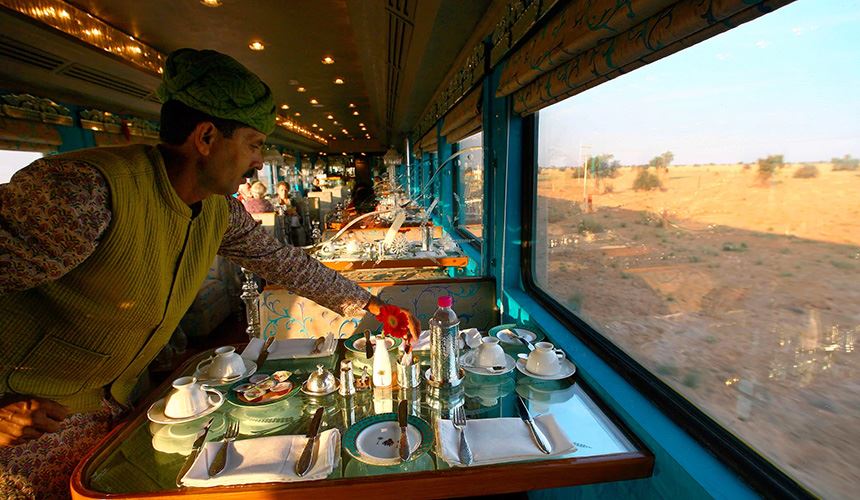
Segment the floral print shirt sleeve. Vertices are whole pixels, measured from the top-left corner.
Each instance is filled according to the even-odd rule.
[[[219,254],[246,268],[251,270],[271,283],[281,285],[292,291],[345,316],[359,316],[370,299],[370,293],[311,257],[302,249],[280,243],[253,219],[238,199],[228,198],[230,205],[230,220],[227,231],[223,238]]]
[[[105,179],[94,167],[82,161],[42,159],[17,172],[9,184],[0,184],[0,294],[22,291],[59,278],[77,266],[93,253],[111,220],[110,193]],[[253,271],[272,283],[279,284],[345,316],[359,316],[370,299],[369,292],[324,266],[300,249],[280,243],[255,222],[238,200],[230,198],[230,221],[219,250],[220,254]]]
[[[40,159],[15,174],[9,183],[0,185],[0,294],[22,291],[59,278],[84,261],[95,249],[101,236],[110,223],[109,190],[104,177],[93,167],[81,161]]]

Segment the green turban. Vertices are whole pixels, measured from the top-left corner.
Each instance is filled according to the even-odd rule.
[[[157,91],[159,98],[163,101],[176,100],[192,108],[218,118],[237,121],[268,135],[274,131],[276,112],[270,88],[254,74],[233,58],[212,50],[199,50],[184,48],[172,52],[168,57],[164,66],[162,82]]]

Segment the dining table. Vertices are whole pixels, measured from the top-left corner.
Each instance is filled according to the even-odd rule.
[[[496,494],[644,478],[653,474],[654,456],[576,374],[554,381],[528,376],[526,370],[516,369],[497,374],[463,371],[462,383],[454,387],[436,387],[424,376],[416,388],[400,388],[395,375],[390,387],[361,389],[352,394],[309,395],[296,389],[281,400],[255,408],[229,397],[215,412],[189,422],[167,426],[149,421],[146,413],[170,392],[172,379],[193,374],[213,353],[207,350],[189,359],[162,384],[153,390],[120,425],[113,429],[76,468],[70,485],[73,499],[116,498],[256,498],[283,496],[294,498],[435,498]],[[335,428],[340,441],[330,447],[330,471],[307,479],[292,477],[279,481],[205,487],[179,484],[177,476],[207,421],[211,425],[205,439],[207,446],[218,443],[234,422],[239,434],[233,445],[264,457],[268,451],[265,444],[278,439],[296,439],[303,444],[312,417],[321,408],[321,435]],[[507,435],[476,437],[474,429],[483,424],[526,425],[518,420],[520,399],[538,420],[551,418],[571,447],[553,455],[534,453],[507,461],[463,466],[446,453],[439,441],[458,411],[466,417],[476,459],[488,452],[479,446],[504,446]],[[406,461],[381,464],[362,458],[354,431],[372,419],[382,419],[395,413],[403,400],[410,417],[430,431],[422,432],[417,452]],[[356,377],[373,362],[347,339],[338,339],[329,355],[314,358],[268,359],[256,371],[263,373],[286,370],[296,387],[322,369],[338,374],[343,360],[350,360]],[[422,374],[429,374],[429,350],[415,350],[415,360]],[[514,359],[526,350],[523,345],[506,344],[503,349]],[[232,458],[226,468],[236,465]]]
[[[313,255],[324,265],[339,272],[365,269],[420,268],[465,268],[468,264],[469,258],[459,247],[453,246],[449,249],[444,249],[437,245],[426,251],[420,249],[420,243],[413,241],[409,241],[407,250],[400,253],[388,253],[381,256],[371,254],[366,251],[354,252],[349,252],[342,248],[327,252],[323,249]]]

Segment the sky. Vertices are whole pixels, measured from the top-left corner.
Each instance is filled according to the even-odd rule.
[[[643,164],[667,150],[674,152],[674,165],[691,164],[752,162],[772,154],[783,154],[786,162],[825,161],[848,154],[860,158],[860,0],[799,0],[769,14],[551,106],[539,112],[539,166],[578,166],[581,146],[585,154],[611,154],[624,165]]]

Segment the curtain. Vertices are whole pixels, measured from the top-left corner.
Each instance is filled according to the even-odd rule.
[[[441,131],[441,135],[446,137],[448,143],[457,142],[450,137],[452,132],[459,132],[465,126],[472,124],[472,128],[477,120],[477,127],[480,128],[481,118],[481,101],[483,85],[479,85],[457,103],[445,117]]]
[[[794,0],[646,0],[636,1],[596,0],[592,2],[575,2],[565,8],[529,40],[512,56],[500,82],[497,95],[513,94],[514,111],[523,115],[532,113],[552,104],[761,16],[789,3]]]
[[[31,151],[46,153],[57,151],[62,142],[61,136],[55,126],[39,122],[4,117],[0,117],[0,149]]]
[[[418,150],[422,152],[432,152],[436,150],[437,144],[437,136],[435,126],[421,138],[416,145]]]

